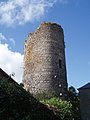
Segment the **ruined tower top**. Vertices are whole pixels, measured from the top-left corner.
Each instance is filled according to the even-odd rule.
[[[49,92],[53,92],[59,96],[64,96],[66,95],[67,87],[66,67],[65,57],[64,42],[64,35],[63,30],[61,26],[55,23],[47,22],[45,22],[40,25],[40,26],[35,32],[31,33],[29,33],[27,40],[25,43],[24,56],[24,68],[23,81],[25,89],[29,91],[33,94],[41,93],[43,92],[47,93]]]
[[[62,32],[63,34],[63,30],[61,26],[62,25],[56,24],[58,23],[48,22],[44,22],[33,32],[28,34],[28,38],[29,37],[32,35],[37,33],[41,31],[49,28],[50,29],[54,29],[59,32]]]

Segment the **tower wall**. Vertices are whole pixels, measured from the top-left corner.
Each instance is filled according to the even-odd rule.
[[[45,92],[47,93],[49,90],[49,92],[53,92],[59,96],[61,96],[65,95],[67,88],[66,68],[65,58],[65,54],[64,47],[65,49],[64,42],[64,37],[63,30],[60,26],[55,23],[43,23],[34,33],[30,34],[29,35],[27,40],[25,43],[24,60],[24,68],[23,81],[25,89],[29,91],[33,94],[35,94]]]

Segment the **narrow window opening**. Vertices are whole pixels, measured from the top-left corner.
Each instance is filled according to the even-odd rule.
[[[62,68],[62,62],[59,58],[59,68]]]

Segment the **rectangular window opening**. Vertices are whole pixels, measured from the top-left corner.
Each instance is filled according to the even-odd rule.
[[[59,58],[59,68],[62,68],[62,62]]]

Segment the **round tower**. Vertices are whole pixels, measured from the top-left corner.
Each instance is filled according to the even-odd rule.
[[[24,88],[32,93],[32,94],[53,92],[57,95],[60,96],[66,96],[67,88],[67,83],[66,70],[65,53],[64,36],[63,30],[60,25],[59,25],[55,23],[48,23],[44,22],[46,23],[42,23],[38,29],[33,33],[29,34],[27,40],[25,41],[24,56],[24,67],[23,80]]]

